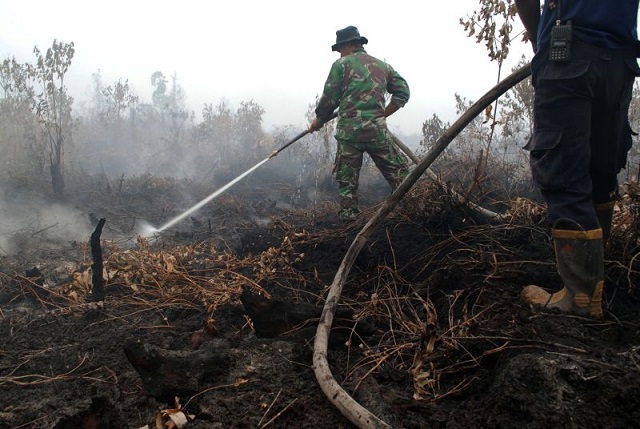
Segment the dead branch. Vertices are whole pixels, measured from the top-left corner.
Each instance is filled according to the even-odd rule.
[[[74,374],[78,369],[84,365],[88,358],[89,357],[85,354],[77,365],[65,373],[53,376],[38,374],[29,374],[17,376],[12,375],[0,377],[0,385],[13,384],[22,386],[35,385],[47,383],[56,382],[73,378],[80,378],[83,376],[75,376]]]
[[[263,425],[259,426],[260,429],[266,428],[268,426],[272,423],[279,417],[291,406],[299,399],[297,397],[290,402],[279,412],[276,415]]]
[[[184,409],[189,405],[192,400],[201,395],[208,392],[216,390],[224,389],[232,387],[238,387],[250,381],[249,380],[241,378],[234,383],[222,385],[218,385],[207,388],[197,393],[190,397],[183,407]]]
[[[463,196],[452,189],[447,184],[442,181],[434,171],[429,168],[427,168],[426,172],[432,180],[436,181],[445,191],[450,193],[459,203],[466,204],[470,208],[486,218],[496,220],[501,220],[505,218],[505,214],[499,214],[473,203]],[[403,143],[399,138],[392,134],[393,141],[417,166],[420,162],[420,158],[415,155],[408,146]]]
[[[327,349],[329,336],[333,319],[345,281],[358,255],[372,232],[389,213],[449,144],[472,120],[499,97],[513,86],[530,75],[529,63],[506,78],[483,96],[472,106],[443,134],[415,168],[378,210],[357,235],[344,257],[337,271],[327,297],[318,326],[314,344],[313,365],[315,374],[321,388],[327,397],[339,410],[346,417],[359,428],[375,429],[392,427],[359,404],[339,385],[332,375],[327,358]]]
[[[259,421],[258,425],[260,428],[265,418],[270,411],[272,407],[279,397],[282,391],[282,389],[280,389],[276,396],[268,407],[260,421]]]

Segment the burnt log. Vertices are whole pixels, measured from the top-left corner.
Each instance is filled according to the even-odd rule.
[[[195,350],[169,350],[148,344],[135,341],[128,342],[124,347],[124,353],[129,361],[141,378],[146,394],[161,400],[171,401],[176,395],[186,395],[195,393],[201,390],[203,386],[215,384],[226,380],[230,364],[230,348],[227,342],[221,339],[212,339],[206,343],[206,347]]]
[[[103,227],[106,221],[106,218],[101,218],[90,238],[90,245],[93,263],[92,264],[92,302],[99,302],[104,301],[106,294],[104,286],[103,269],[103,263],[101,243],[101,236]]]

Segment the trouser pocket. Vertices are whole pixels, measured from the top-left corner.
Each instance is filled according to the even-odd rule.
[[[562,136],[562,129],[543,129],[541,130],[536,130],[533,135],[525,146],[524,149],[530,152],[530,163],[531,173],[534,181],[541,190],[556,190],[562,188],[565,183],[565,174],[566,168],[564,156],[560,143]]]

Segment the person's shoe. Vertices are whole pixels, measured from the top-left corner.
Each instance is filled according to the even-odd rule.
[[[552,294],[535,285],[526,286],[521,293],[521,297],[527,304],[545,309],[556,309],[562,312],[599,319],[603,317],[602,302],[602,296],[604,285],[604,264],[602,230],[598,229],[588,231],[581,231],[554,229],[552,232],[556,257],[558,274],[565,285],[561,290]]]
[[[573,295],[565,286],[559,291],[552,294],[540,287],[535,285],[529,285],[524,288],[521,293],[521,298],[529,304],[544,309],[556,309],[561,312],[591,317],[598,319],[603,318],[603,313],[601,304],[602,300],[603,282],[600,282],[597,286],[592,295],[580,294]]]

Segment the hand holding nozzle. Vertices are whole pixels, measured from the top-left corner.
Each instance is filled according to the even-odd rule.
[[[316,116],[312,121],[308,129],[308,133],[312,133],[318,130],[328,122],[334,119],[338,116],[338,111],[334,111],[329,117],[323,120],[320,119]]]
[[[337,112],[334,112],[328,119],[326,122],[322,122],[316,117],[312,122],[308,129],[302,132],[295,137],[290,141],[280,148],[275,150],[270,154],[268,159],[275,157],[279,153],[286,148],[306,135],[313,132],[318,130],[327,122],[337,117]]]
[[[314,118],[310,125],[308,129],[309,132],[312,133],[320,129],[324,124],[319,121],[317,117],[315,118]]]

